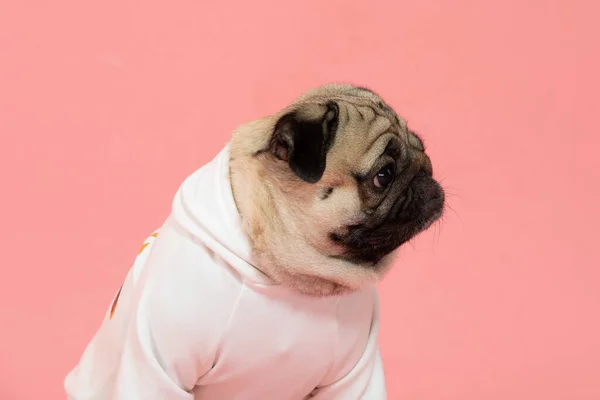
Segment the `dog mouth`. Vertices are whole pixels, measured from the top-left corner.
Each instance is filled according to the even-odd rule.
[[[398,197],[389,209],[386,216],[376,224],[360,224],[349,226],[344,234],[330,233],[330,239],[343,248],[342,253],[338,257],[355,263],[377,265],[381,259],[391,253],[402,245],[429,228],[443,215],[445,203],[445,194],[441,186],[429,175],[420,172],[411,183]]]

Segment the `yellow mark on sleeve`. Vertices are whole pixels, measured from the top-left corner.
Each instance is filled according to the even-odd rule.
[[[140,249],[138,255],[142,253],[143,251],[149,244],[148,242],[145,242]]]
[[[119,298],[122,289],[122,285],[114,299],[111,307],[109,319],[112,319],[114,313],[116,309],[116,308]]]

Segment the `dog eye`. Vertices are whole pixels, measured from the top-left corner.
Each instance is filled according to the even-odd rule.
[[[394,169],[392,165],[388,165],[378,171],[373,180],[374,186],[381,189],[385,188],[391,184],[394,178]]]

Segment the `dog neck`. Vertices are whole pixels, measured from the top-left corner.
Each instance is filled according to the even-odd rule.
[[[354,291],[378,280],[389,264],[386,260],[375,268],[358,265],[345,260],[321,253],[307,242],[305,234],[297,229],[294,224],[295,218],[284,204],[286,197],[261,158],[253,154],[240,154],[233,143],[230,162],[230,177],[234,200],[240,214],[243,228],[251,244],[256,267],[271,279],[280,284],[286,285],[303,294],[313,296],[327,296],[338,295]]]

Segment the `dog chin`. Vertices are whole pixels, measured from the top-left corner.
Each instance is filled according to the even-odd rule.
[[[435,212],[435,214],[424,222],[418,231],[415,235],[415,236],[424,231],[428,229],[436,222],[441,218],[443,214],[443,209],[439,211]]]

